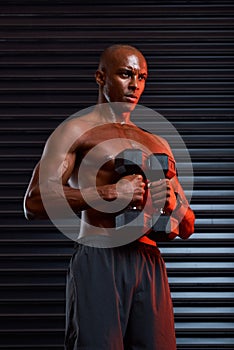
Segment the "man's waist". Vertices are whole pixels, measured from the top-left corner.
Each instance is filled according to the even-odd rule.
[[[141,237],[137,240],[140,242],[148,244],[153,246],[157,246],[156,242],[152,240],[145,235]]]

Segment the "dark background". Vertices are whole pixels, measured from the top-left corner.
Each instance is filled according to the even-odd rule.
[[[233,171],[233,92],[234,88],[233,79],[233,28],[234,6],[233,1],[169,1],[114,1],[107,3],[99,1],[95,5],[90,2],[70,1],[5,1],[0,3],[0,147],[1,170],[0,175],[0,214],[1,218],[0,251],[0,349],[63,349],[65,314],[65,281],[66,271],[74,244],[47,221],[28,222],[23,215],[22,202],[33,168],[40,157],[45,141],[56,126],[73,113],[96,103],[97,89],[94,77],[100,52],[108,45],[115,43],[125,43],[137,46],[145,55],[149,64],[149,79],[141,103],[157,111],[169,120],[181,134],[190,152],[194,166],[195,182],[192,205],[196,215],[196,233],[187,241],[177,240],[160,246],[167,265],[174,306],[178,349],[234,349],[233,296],[233,235],[234,212]]]

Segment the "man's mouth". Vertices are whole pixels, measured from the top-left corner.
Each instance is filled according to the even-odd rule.
[[[125,100],[126,98],[127,102],[134,103],[136,103],[138,99],[138,97],[136,95],[132,94],[127,94],[129,95],[125,95]]]

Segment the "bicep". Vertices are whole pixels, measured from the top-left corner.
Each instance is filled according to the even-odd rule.
[[[39,186],[43,185],[47,186],[54,183],[59,183],[65,185],[70,177],[73,171],[75,165],[76,155],[75,148],[70,144],[71,128],[69,124],[64,126],[59,126],[51,135],[48,139],[45,145],[40,161],[37,165],[33,175],[32,183],[38,183]]]
[[[76,157],[76,153],[69,150],[67,151],[63,146],[63,144],[56,144],[48,142],[47,143],[40,161],[39,172],[39,183],[42,184],[54,182],[58,182],[63,184],[64,186],[68,181],[73,171],[75,164]]]

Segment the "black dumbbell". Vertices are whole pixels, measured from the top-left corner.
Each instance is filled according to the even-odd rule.
[[[146,153],[139,149],[127,149],[118,154],[115,160],[115,171],[121,176],[136,174],[141,174],[144,180],[155,181],[163,177],[167,177],[169,179],[176,175],[175,161],[165,154],[157,154],[157,153],[147,156]],[[122,227],[132,222],[131,227],[149,227],[148,236],[155,241],[162,241],[174,239],[178,234],[178,221],[172,217],[167,215],[161,210],[160,215],[155,214],[150,217],[147,213],[143,213],[144,204],[141,206],[132,207],[130,206],[117,216],[115,220],[116,228]]]
[[[161,207],[160,215],[152,214],[152,228],[148,235],[148,237],[156,241],[165,241],[174,239],[179,234],[178,223],[176,219],[171,216],[166,214]],[[147,169],[146,171],[148,180],[152,181],[156,181],[161,179],[163,174],[165,178],[170,179],[176,175],[176,169],[174,160],[166,154],[161,154],[154,153],[147,158]]]
[[[121,177],[129,175],[138,174],[142,175],[146,179],[143,169],[146,162],[146,155],[142,150],[138,149],[126,149],[117,155],[115,159],[115,170]],[[116,228],[124,226],[132,222],[131,226],[136,227],[143,227],[145,223],[144,222],[144,215],[140,215],[142,211],[142,206],[134,206],[136,207],[129,206],[120,214],[116,216],[115,220]]]

